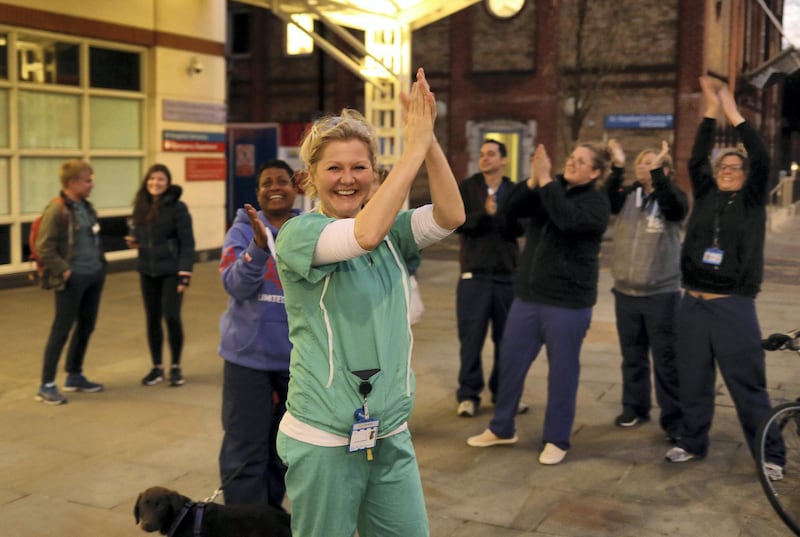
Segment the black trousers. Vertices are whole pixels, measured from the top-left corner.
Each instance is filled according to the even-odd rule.
[[[140,274],[140,282],[146,317],[146,322],[148,341],[153,366],[161,366],[163,362],[163,342],[164,338],[162,320],[166,323],[171,356],[173,365],[179,365],[180,361],[184,338],[181,316],[181,310],[183,294],[177,292],[178,280],[178,274],[154,277]]]
[[[474,274],[472,278],[459,280],[457,287],[456,301],[458,333],[460,344],[460,367],[458,377],[459,386],[456,395],[459,402],[466,400],[480,401],[480,395],[485,385],[482,363],[482,352],[488,328],[491,320],[491,336],[494,346],[494,360],[488,383],[493,403],[496,399],[500,358],[500,344],[509,310],[514,297],[512,280],[510,276],[503,278],[495,278],[491,276]]]
[[[676,444],[695,455],[706,456],[709,446],[709,436],[715,404],[716,363],[719,368],[736,410],[750,453],[754,454],[755,433],[764,417],[769,413],[771,406],[766,386],[765,353],[760,346],[761,335],[754,299],[735,295],[706,301],[684,292],[679,308],[677,350],[680,400],[683,413],[681,437]],[[766,445],[766,459],[782,465],[785,459],[785,451],[782,439],[776,430],[772,430]]]
[[[89,339],[95,327],[105,276],[105,268],[93,274],[84,274],[72,273],[63,290],[55,292],[55,316],[44,352],[44,361],[42,373],[42,384],[54,382],[58,364],[64,346],[74,325],[74,330],[67,353],[65,368],[68,374],[82,374],[84,359]]]
[[[276,443],[279,423],[285,412],[285,404],[288,387],[289,372],[256,370],[234,364],[225,360],[224,365],[222,405],[222,422],[224,433],[219,459],[220,472],[226,504],[267,504],[280,508],[286,491],[284,478],[287,469],[277,454]]]
[[[681,412],[678,395],[678,377],[675,354],[677,310],[681,295],[678,291],[639,297],[627,295],[614,291],[616,320],[622,356],[621,366],[623,383],[622,402],[624,415],[649,419],[651,407],[651,379],[650,356],[652,354],[656,401],[660,407],[660,425],[669,436],[676,437],[680,434]]]

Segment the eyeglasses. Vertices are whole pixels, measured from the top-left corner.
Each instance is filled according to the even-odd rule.
[[[743,170],[743,166],[740,164],[721,164],[717,167],[719,171],[731,171],[735,172]]]

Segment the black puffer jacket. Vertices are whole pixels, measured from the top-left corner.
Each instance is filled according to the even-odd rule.
[[[191,273],[195,255],[195,244],[193,234],[191,216],[185,203],[179,200],[183,189],[177,185],[171,185],[163,195],[158,215],[152,223],[146,223],[136,226],[132,233],[139,245],[137,270],[142,274],[153,277],[179,273],[180,272]]]

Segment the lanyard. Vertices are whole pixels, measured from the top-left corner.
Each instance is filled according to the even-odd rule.
[[[719,248],[720,221],[721,217],[732,204],[738,192],[733,192],[723,204],[722,193],[718,190],[715,202],[714,221],[713,229],[712,246],[714,248]]]

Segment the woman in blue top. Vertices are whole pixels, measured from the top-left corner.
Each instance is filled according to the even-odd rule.
[[[219,268],[224,289],[229,295],[227,308],[221,317],[219,353],[224,360],[222,403],[222,424],[225,432],[219,456],[219,464],[226,504],[268,504],[280,508],[285,494],[284,476],[285,467],[278,456],[275,447],[278,425],[284,412],[289,373],[290,344],[283,292],[274,257],[274,239],[285,222],[299,214],[300,210],[293,208],[296,195],[294,172],[286,162],[276,159],[265,162],[258,173],[257,197],[261,211],[245,203],[245,209],[239,209],[231,229],[226,234]]]
[[[305,193],[319,199],[316,211],[291,219],[283,227],[277,241],[277,261],[285,296],[292,348],[287,411],[280,425],[278,452],[287,465],[286,484],[292,507],[292,532],[299,536],[352,537],[357,528],[360,537],[413,537],[430,535],[418,467],[406,422],[413,406],[414,378],[410,366],[412,339],[408,309],[410,289],[407,266],[419,257],[420,249],[447,236],[464,221],[464,211],[457,185],[444,154],[434,136],[435,102],[421,68],[405,104],[404,152],[370,202],[364,206],[376,168],[378,150],[375,132],[360,113],[346,109],[338,116],[319,118],[306,134],[300,153],[308,174],[303,186]],[[427,167],[432,204],[408,211],[401,210],[423,160]]]

